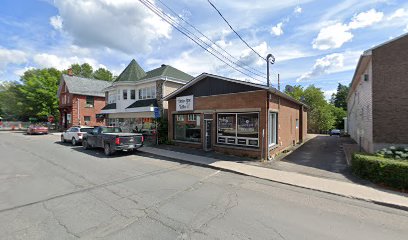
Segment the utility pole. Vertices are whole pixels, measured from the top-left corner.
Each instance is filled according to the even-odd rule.
[[[272,54],[268,54],[266,59],[267,63],[267,87],[270,87],[269,72],[269,66],[270,64],[274,64],[275,60],[275,58]]]

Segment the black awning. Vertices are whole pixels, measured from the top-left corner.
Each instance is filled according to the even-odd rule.
[[[136,101],[129,106],[128,105],[127,109],[130,108],[147,107],[158,107],[157,99],[143,99],[145,100],[140,100]]]
[[[100,110],[105,110],[116,109],[116,103],[112,103],[108,104],[104,107]]]

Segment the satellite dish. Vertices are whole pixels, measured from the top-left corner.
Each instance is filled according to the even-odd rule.
[[[290,85],[286,85],[285,90],[287,92],[292,93],[294,90],[295,89],[291,86]]]

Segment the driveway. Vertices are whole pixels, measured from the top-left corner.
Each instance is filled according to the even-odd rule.
[[[363,183],[363,181],[353,176],[350,169],[347,164],[346,158],[342,146],[343,143],[350,143],[353,141],[348,138],[336,136],[318,135],[301,146],[283,158],[279,161],[274,162],[270,165],[274,168],[281,170],[297,172],[309,175],[333,179],[345,181],[349,181]]]

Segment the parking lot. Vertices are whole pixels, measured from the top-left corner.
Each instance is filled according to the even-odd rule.
[[[20,133],[0,132],[0,234],[2,239],[96,239],[305,239],[405,239],[407,234],[408,216],[406,212],[369,203],[340,197],[203,167],[187,164],[137,151],[133,153],[119,152],[114,156],[106,157],[102,149],[85,150],[80,146],[61,144],[59,136],[50,135],[30,136]]]

